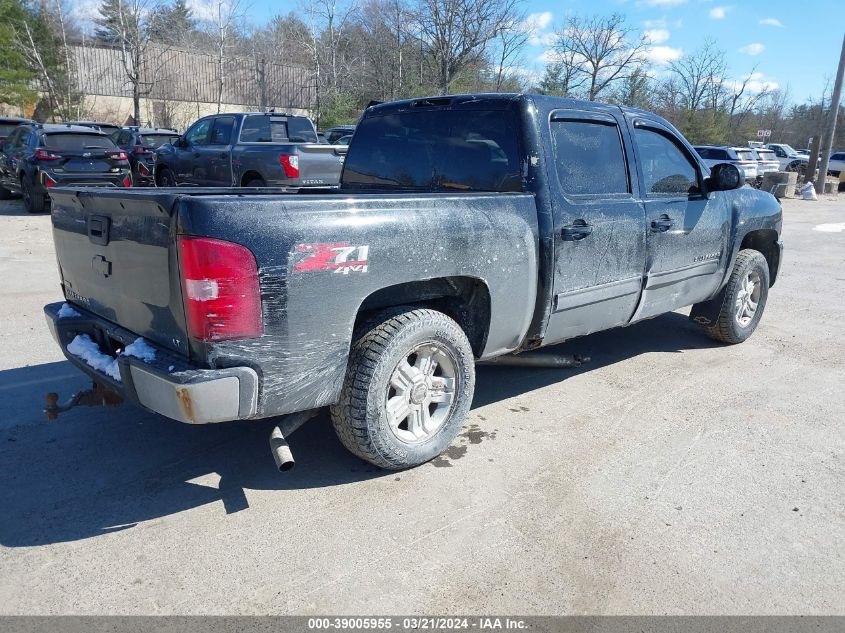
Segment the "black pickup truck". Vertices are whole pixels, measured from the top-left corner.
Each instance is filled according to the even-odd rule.
[[[562,98],[528,95],[470,95],[411,100],[374,106],[365,111],[348,154],[339,191],[160,190],[107,191],[66,188],[53,193],[53,229],[66,303],[45,306],[49,327],[68,359],[100,383],[153,411],[190,424],[261,418],[329,406],[338,437],[355,455],[387,469],[409,468],[439,455],[457,435],[472,401],[476,361],[540,347],[692,305],[690,317],[719,342],[740,343],[756,329],[781,263],[781,207],[772,195],[743,186],[736,166],[722,164],[710,171],[683,137],[668,122],[648,112]]]
[[[155,153],[155,181],[158,186],[190,185],[207,187],[336,186],[340,178],[346,147],[330,146],[319,142],[313,123],[307,117],[272,113],[224,113],[200,118],[183,135],[171,143],[160,146]]]

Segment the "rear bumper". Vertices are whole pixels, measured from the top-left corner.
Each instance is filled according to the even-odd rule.
[[[49,193],[46,180],[48,178],[54,182],[54,187],[69,186],[91,186],[114,187],[124,187],[124,179],[129,175],[131,179],[131,172],[128,168],[120,171],[106,174],[88,173],[67,173],[69,172],[58,173],[48,170],[40,170],[39,176],[36,183],[38,187],[44,191],[44,193]]]
[[[190,364],[187,359],[146,341],[156,352],[154,360],[148,361],[121,355],[116,356],[119,380],[89,365],[81,358],[68,351],[68,345],[79,335],[87,335],[99,345],[100,351],[114,357],[109,351],[114,348],[122,348],[138,339],[136,335],[74,305],[73,309],[79,315],[59,317],[63,302],[46,305],[44,311],[48,327],[67,359],[94,380],[107,386],[129,400],[157,413],[178,421],[193,424],[213,423],[252,417],[257,413],[259,375],[250,367],[236,367],[221,369],[201,369]]]

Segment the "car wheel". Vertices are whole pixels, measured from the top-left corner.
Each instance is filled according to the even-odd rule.
[[[352,346],[340,400],[331,409],[332,424],[342,444],[355,455],[379,467],[392,470],[409,468],[427,462],[445,451],[461,429],[473,397],[475,372],[472,349],[462,328],[447,315],[431,309],[416,309],[406,306],[385,312],[370,320]]]
[[[21,190],[25,209],[30,213],[40,213],[44,211],[45,205],[44,196],[35,191],[33,185],[31,184],[26,176],[21,176]]]
[[[713,325],[705,327],[706,333],[713,339],[730,344],[742,343],[754,332],[762,316],[766,304],[769,287],[769,270],[767,261],[759,251],[748,249],[739,251],[732,273],[726,286],[722,303],[717,320]]]
[[[11,198],[12,194],[10,190],[0,187],[0,200],[8,200]]]
[[[156,178],[156,182],[157,186],[162,187],[176,187],[177,184],[174,172],[170,169],[165,167],[159,171]]]

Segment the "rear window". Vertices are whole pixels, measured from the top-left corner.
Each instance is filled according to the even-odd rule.
[[[277,118],[266,116],[249,116],[244,118],[240,135],[240,142],[245,143],[297,142],[310,143],[317,143],[318,139],[311,121],[304,117]]]
[[[171,135],[161,134],[146,134],[140,136],[141,145],[148,147],[157,148],[165,144],[171,143],[180,136],[176,134]]]
[[[44,135],[43,143],[45,147],[58,150],[72,151],[90,149],[111,149],[116,147],[110,138],[100,134],[70,133],[54,133]]]
[[[735,150],[739,160],[756,160],[752,152],[749,150],[744,151],[740,150]]]
[[[767,150],[756,150],[757,156],[758,154],[759,159],[764,160],[774,160],[775,158],[774,152]]]
[[[342,184],[344,188],[367,188],[436,191],[522,191],[522,185],[516,128],[511,114],[503,111],[460,111],[429,110],[375,116],[364,120],[357,128],[354,143],[350,145],[343,173]]]

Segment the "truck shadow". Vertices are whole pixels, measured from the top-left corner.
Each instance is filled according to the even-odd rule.
[[[0,371],[0,393],[7,410],[16,414],[0,428],[0,460],[4,464],[0,481],[0,544],[7,547],[23,547],[79,540],[128,529],[138,524],[220,501],[227,514],[249,509],[248,490],[292,491],[339,485],[354,486],[374,478],[396,475],[375,468],[348,454],[335,437],[326,412],[309,422],[290,439],[297,466],[290,473],[278,474],[269,453],[268,438],[275,421],[268,420],[201,426],[182,425],[128,405],[115,409],[75,409],[51,423],[37,420],[39,410],[23,412],[28,406],[40,407],[45,391],[55,390],[69,396],[69,389],[84,384],[84,379],[67,378],[75,370],[66,362]],[[649,352],[677,352],[711,346],[711,342],[681,315],[670,314],[629,328],[592,335],[549,351],[590,355],[592,362],[577,369],[539,369],[479,366],[475,408],[563,380],[568,377]]]

